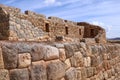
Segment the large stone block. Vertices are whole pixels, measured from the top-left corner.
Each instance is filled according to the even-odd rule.
[[[66,60],[65,49],[59,49],[59,53],[60,59],[61,61],[65,61]]]
[[[44,56],[44,60],[50,60],[59,59],[59,50],[57,48],[50,46],[46,46],[44,47],[45,49],[44,53],[43,51]]]
[[[52,62],[48,64],[47,68],[47,72],[48,80],[58,80],[65,76],[65,64],[63,62],[59,61],[52,61]]]
[[[32,66],[30,67],[31,77],[32,80],[47,80],[47,75],[45,62],[43,61],[39,61],[35,62],[32,62]]]
[[[23,69],[14,69],[10,70],[10,80],[29,80],[29,73],[27,68]]]
[[[8,70],[2,69],[0,69],[0,80],[11,80],[9,78],[9,74]]]
[[[21,53],[23,54],[19,54],[18,57],[18,67],[21,68],[28,67],[31,63],[31,57],[30,53]]]
[[[66,71],[65,78],[65,80],[81,80],[81,73],[80,69],[70,68],[70,69]]]
[[[44,52],[45,50],[43,45],[37,45],[33,46],[33,47],[31,51],[33,52],[31,52],[32,60],[33,61],[38,61],[43,59],[44,57]]]
[[[74,51],[73,47],[69,44],[65,44],[64,48],[65,46],[66,57],[69,58],[73,56],[74,55]]]
[[[77,52],[74,54],[75,55],[70,58],[72,68],[73,67],[83,67],[84,63],[83,54],[82,56],[81,52]]]
[[[3,69],[4,67],[4,63],[3,59],[2,50],[0,46],[0,69]]]
[[[2,46],[3,57],[4,61],[4,65],[6,69],[13,69],[17,67],[18,53],[16,48],[15,47],[15,46],[8,44],[9,45]]]

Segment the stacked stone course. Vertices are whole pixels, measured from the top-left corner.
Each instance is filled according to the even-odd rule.
[[[102,45],[104,44],[94,45],[89,45],[82,42],[83,43],[60,43],[48,44],[38,43],[32,42],[34,43],[16,42],[12,42],[14,43],[8,42],[1,42],[0,55],[0,80],[119,80],[120,78],[120,49],[119,51],[120,45],[116,44],[110,44]]]
[[[56,41],[56,37],[64,37],[63,41],[79,41],[83,39],[84,39],[85,42],[89,41],[91,43],[106,43],[105,30],[98,26],[93,25],[86,23],[86,24],[62,19],[57,17],[53,17],[53,16],[47,18],[45,15],[39,14],[36,13],[28,10],[23,13],[22,13],[20,9],[12,7],[9,7],[4,5],[0,5],[0,39],[3,40],[20,41]],[[90,38],[86,40],[86,38]],[[92,40],[90,39],[93,38]],[[94,31],[91,31],[92,30]]]
[[[118,44],[106,43],[106,39],[105,30],[99,26],[94,25],[84,22],[76,22],[60,19],[62,18],[54,17],[52,16],[47,18],[44,15],[35,13],[31,11],[25,11],[25,13],[21,13],[21,10],[17,8],[5,6],[6,5],[0,5],[0,40],[10,40],[8,41],[0,41],[0,80],[120,80],[120,49],[119,51],[120,45]],[[34,41],[35,42],[30,42],[30,41]]]

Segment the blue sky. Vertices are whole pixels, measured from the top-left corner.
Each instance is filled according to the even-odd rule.
[[[61,18],[75,21],[79,22],[84,21],[99,25],[100,25],[106,29],[107,35],[108,38],[119,37],[120,37],[120,0],[0,0],[1,5],[2,4],[6,4],[7,5],[16,7],[21,8],[22,11],[29,10],[34,11],[38,13],[45,14],[47,16],[56,16]]]

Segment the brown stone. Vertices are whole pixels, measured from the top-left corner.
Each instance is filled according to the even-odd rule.
[[[18,57],[18,63],[19,63],[18,67],[21,68],[27,67],[30,66],[31,62],[31,57],[30,53],[21,53],[23,54],[19,54]]]
[[[9,75],[9,74],[8,70],[2,69],[0,69],[0,80],[10,80]]]
[[[72,68],[73,67],[83,67],[84,63],[83,56],[81,53],[82,52],[77,52],[73,54],[75,55],[70,58]]]
[[[65,64],[63,62],[59,61],[52,61],[52,62],[48,64],[47,69],[47,73],[48,79],[46,80],[58,80],[65,76]]]
[[[65,49],[59,49],[59,53],[60,59],[61,61],[65,61],[66,60]]]
[[[3,69],[4,67],[4,63],[2,54],[2,50],[0,46],[0,69]]]
[[[10,70],[10,80],[29,80],[29,73],[27,68],[23,69],[14,69]]]
[[[65,63],[66,65],[66,70],[70,68],[71,66],[70,59],[66,59]]]
[[[39,61],[35,62],[32,62],[32,66],[30,67],[31,77],[32,80],[47,80],[47,75],[46,66],[44,61]]]
[[[3,57],[4,61],[4,65],[6,69],[13,69],[17,67],[18,53],[17,49],[15,48],[16,47],[11,44],[3,46],[2,47]]]
[[[81,71],[79,69],[71,68],[67,70],[65,76],[65,80],[81,80]]]

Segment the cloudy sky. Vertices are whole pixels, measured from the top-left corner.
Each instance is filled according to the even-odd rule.
[[[84,21],[99,25],[100,25],[106,29],[107,35],[108,38],[119,37],[120,37],[120,0],[0,0],[1,5],[2,4],[5,4],[11,6],[17,7],[22,9],[22,11],[29,10],[34,11],[38,13],[44,14],[48,16],[56,16],[61,18],[75,21],[79,22]]]

